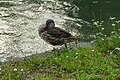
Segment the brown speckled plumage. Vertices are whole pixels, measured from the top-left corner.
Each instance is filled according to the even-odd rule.
[[[74,37],[74,36],[62,29],[61,28],[55,27],[54,21],[52,19],[48,19],[46,22],[46,24],[41,25],[38,30],[39,34],[40,37],[45,41],[50,44],[54,46],[58,45],[62,45],[66,43],[72,42],[78,40],[78,38]],[[52,22],[53,24],[52,25],[54,26],[51,26],[51,24]],[[49,25],[50,23],[50,27]]]

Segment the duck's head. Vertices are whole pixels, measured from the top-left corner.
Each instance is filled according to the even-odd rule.
[[[48,19],[46,22],[46,28],[49,29],[53,29],[51,28],[55,27],[55,23],[52,19]]]

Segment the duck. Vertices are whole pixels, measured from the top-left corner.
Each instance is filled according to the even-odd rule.
[[[65,47],[67,47],[67,43],[73,42],[79,40],[79,38],[74,36],[70,33],[61,28],[57,27],[55,27],[55,23],[54,20],[50,19],[48,19],[45,23],[39,26],[38,31],[39,36],[46,42],[54,46],[64,45],[65,43]]]

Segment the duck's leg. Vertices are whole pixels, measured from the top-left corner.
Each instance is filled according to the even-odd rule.
[[[61,51],[57,48],[53,47],[53,50],[52,51],[54,56],[59,56]]]
[[[65,44],[65,48],[68,49],[67,44],[66,42]]]
[[[76,48],[78,48],[78,44],[77,46],[78,42],[78,39],[76,42],[75,40]]]
[[[54,46],[52,51],[53,55],[55,55],[56,57],[57,53],[57,50]]]
[[[56,49],[54,46],[52,51],[55,51]]]

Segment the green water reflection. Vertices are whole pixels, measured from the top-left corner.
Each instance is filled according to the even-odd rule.
[[[76,16],[72,14],[73,12],[72,10],[66,14],[72,17],[81,18],[88,21],[91,21],[91,19],[102,20],[108,21],[107,20],[110,18],[108,17],[112,17],[114,16],[118,18],[116,19],[120,19],[120,13],[119,15],[120,11],[120,7],[119,3],[120,5],[120,0],[59,0],[61,1],[65,1],[69,3],[77,6],[78,8],[79,6],[79,10],[77,11],[78,15]]]

